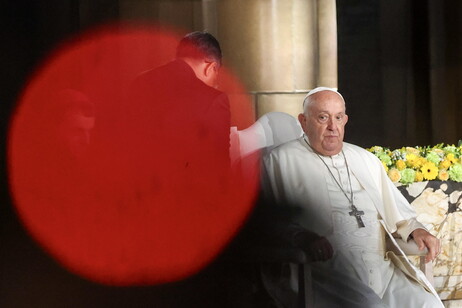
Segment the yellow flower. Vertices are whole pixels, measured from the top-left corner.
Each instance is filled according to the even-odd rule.
[[[396,183],[397,181],[398,183],[401,178],[401,175],[399,171],[395,168],[391,168],[388,172],[388,175],[392,182]]]
[[[417,182],[422,182],[424,178],[423,175],[423,173],[419,171],[416,171],[415,180]]]
[[[381,162],[385,170],[385,172],[388,172],[388,167],[383,161]]]
[[[434,180],[438,175],[438,169],[435,165],[435,164],[431,162],[427,162],[422,166],[420,170],[422,171],[424,179],[429,180]]]
[[[415,163],[418,158],[415,154],[407,154],[406,157],[406,163],[407,163],[409,167],[414,167],[414,165]]]
[[[427,163],[429,162],[424,158],[422,157],[418,157],[415,163],[415,168],[419,168],[423,166]]]
[[[440,170],[438,174],[438,179],[443,181],[447,181],[449,179],[449,175],[448,171],[443,169],[444,170]]]
[[[439,168],[442,169],[448,169],[452,164],[449,160],[445,159],[446,160],[441,161],[439,165]]]
[[[421,167],[428,162],[427,161],[425,158],[418,156],[417,156],[414,154],[407,154],[406,157],[406,162],[408,166],[412,168],[417,169]]]
[[[406,167],[406,165],[404,161],[402,160],[397,160],[396,162],[396,166],[399,171],[400,169],[400,171],[405,169]]]
[[[453,153],[449,153],[446,157],[446,159],[450,161],[451,163],[452,164],[457,163],[458,160],[455,157]]]

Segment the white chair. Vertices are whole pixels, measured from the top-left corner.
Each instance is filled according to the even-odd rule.
[[[260,117],[254,124],[247,128],[239,131],[236,127],[231,127],[231,146],[230,151],[231,163],[234,163],[239,160],[258,151],[263,150],[263,154],[284,143],[298,138],[302,135],[303,131],[298,121],[292,116],[286,113],[280,112],[270,112]]]

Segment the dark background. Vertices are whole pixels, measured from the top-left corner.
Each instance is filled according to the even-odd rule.
[[[339,89],[346,99],[350,121],[347,128],[346,140],[364,146],[381,145],[394,148],[409,145],[426,145],[444,142],[455,143],[462,137],[462,129],[458,121],[462,114],[462,107],[459,102],[461,73],[462,5],[459,1],[401,0],[337,0],[338,29]],[[2,43],[0,65],[2,69],[0,91],[0,128],[2,132],[0,230],[0,307],[127,307],[132,306],[165,307],[216,307],[230,295],[220,289],[219,282],[209,278],[208,273],[216,269],[217,265],[188,281],[166,286],[130,288],[117,288],[98,285],[75,276],[63,269],[44,253],[28,236],[18,221],[9,199],[6,170],[6,139],[9,120],[20,91],[43,57],[63,40],[93,26],[118,19],[119,13],[118,0],[86,1],[82,0],[4,1],[0,1],[0,27]],[[209,297],[196,295],[197,285],[205,286]]]
[[[404,146],[431,145],[442,143],[456,144],[462,137],[462,127],[459,120],[462,116],[461,93],[461,73],[462,5],[460,1],[442,0],[401,0],[397,1],[377,0],[368,1],[354,0],[337,0],[338,40],[338,57],[339,91],[345,96],[349,118],[347,127],[346,140],[365,147],[380,145],[395,148]]]

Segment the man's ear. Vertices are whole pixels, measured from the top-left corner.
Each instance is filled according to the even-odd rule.
[[[301,125],[304,132],[306,131],[306,124],[305,124],[306,122],[306,118],[304,114],[302,113],[301,112],[298,116],[298,119]]]
[[[207,78],[208,77],[215,72],[216,72],[217,68],[217,63],[215,62],[206,62],[206,64],[204,68],[204,74]]]
[[[344,119],[345,123],[344,121],[344,125],[346,125],[348,121],[348,115],[345,114]]]

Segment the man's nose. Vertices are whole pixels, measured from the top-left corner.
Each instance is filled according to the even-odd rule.
[[[336,129],[335,128],[335,124],[333,118],[329,118],[327,124],[327,129],[332,130]]]

